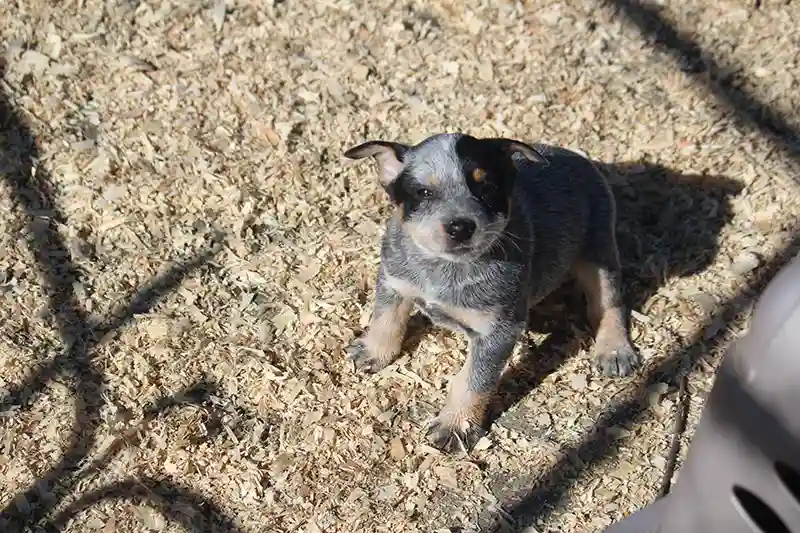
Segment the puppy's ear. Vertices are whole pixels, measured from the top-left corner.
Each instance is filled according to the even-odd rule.
[[[344,153],[344,156],[351,159],[360,159],[371,156],[377,160],[380,170],[380,183],[386,190],[390,186],[399,175],[404,167],[403,157],[409,148],[408,146],[400,143],[375,140],[363,143],[348,150]]]
[[[515,154],[519,154],[530,161],[540,163],[545,165],[549,165],[548,159],[540,152],[530,145],[523,142],[511,139],[500,138],[491,140],[504,152],[510,157]]]

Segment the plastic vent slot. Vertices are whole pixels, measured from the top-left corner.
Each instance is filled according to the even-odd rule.
[[[800,503],[800,474],[793,468],[787,464],[781,461],[776,461],[775,468],[778,476],[784,485],[798,503]]]
[[[734,496],[739,505],[740,509],[756,531],[760,533],[792,533],[779,516],[763,500],[753,493],[743,487],[736,485],[733,489]]]

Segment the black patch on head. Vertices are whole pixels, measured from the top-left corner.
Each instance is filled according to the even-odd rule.
[[[488,215],[493,218],[499,215],[507,216],[510,205],[509,201],[511,196],[517,171],[510,153],[504,150],[500,142],[490,139],[479,139],[465,135],[456,140],[455,149],[462,166],[463,176],[472,194],[481,201]],[[480,181],[475,181],[474,174],[476,169],[480,169],[486,173]]]
[[[427,189],[416,181],[411,174],[408,169],[404,169],[400,174],[386,189],[391,201],[396,205],[402,207],[403,220],[407,221],[414,212],[418,209],[420,205],[431,197],[432,191]]]

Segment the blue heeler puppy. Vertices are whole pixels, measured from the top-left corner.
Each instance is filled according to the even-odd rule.
[[[438,325],[467,335],[470,344],[466,361],[452,385],[445,405],[427,429],[434,445],[446,451],[470,450],[482,435],[488,407],[507,362],[527,322],[529,308],[550,293],[571,273],[586,295],[590,321],[595,330],[595,363],[605,375],[628,376],[639,364],[639,356],[629,340],[627,317],[620,294],[620,266],[615,234],[615,202],[606,180],[589,160],[569,150],[542,145],[532,146],[512,139],[480,139],[464,134],[439,134],[413,146],[383,141],[370,141],[346,151],[345,156],[352,159],[374,156],[380,166],[380,182],[396,208],[383,236],[373,313],[367,330],[347,348],[358,368],[374,373],[391,363],[399,354],[412,308],[416,307]]]

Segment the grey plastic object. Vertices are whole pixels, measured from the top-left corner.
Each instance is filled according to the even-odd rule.
[[[607,528],[605,533],[800,533],[800,256],[796,256],[769,284],[754,308],[749,332],[735,343],[725,355],[677,481],[671,493]]]

